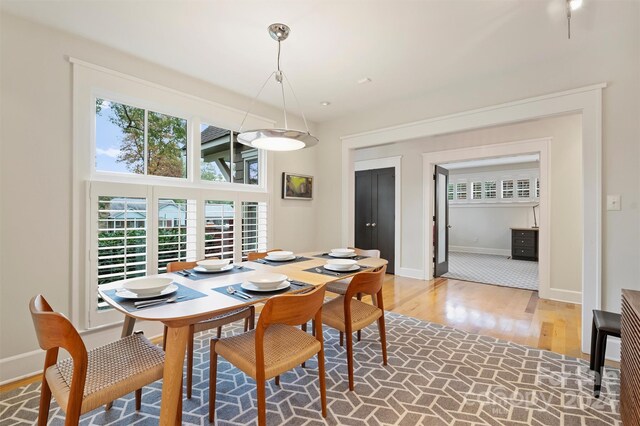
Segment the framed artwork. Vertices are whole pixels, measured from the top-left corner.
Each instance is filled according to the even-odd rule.
[[[311,176],[282,172],[282,199],[312,200],[313,190],[313,177]]]

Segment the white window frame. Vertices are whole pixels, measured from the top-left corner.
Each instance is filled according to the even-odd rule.
[[[258,185],[202,181],[200,177],[200,122],[235,130],[244,116],[245,112],[80,60],[69,58],[73,65],[73,136],[72,251],[71,320],[80,329],[94,328],[123,321],[123,314],[112,311],[97,311],[97,223],[96,219],[97,200],[96,196],[104,191],[113,196],[144,196],[147,200],[147,274],[154,274],[157,270],[157,204],[159,198],[183,198],[197,200],[197,256],[204,257],[204,213],[203,204],[205,199],[222,199],[234,201],[238,207],[241,200],[267,202],[267,240],[271,241],[273,228],[268,177],[273,175],[270,155],[262,150],[258,151],[260,165]],[[177,178],[95,171],[95,113],[96,97],[187,119],[187,178]],[[273,127],[276,121],[249,114],[245,127]],[[236,248],[236,259],[239,259],[239,248]]]
[[[526,169],[503,171],[490,171],[467,173],[450,174],[449,179],[449,183],[454,185],[454,199],[449,201],[454,206],[477,205],[514,204],[532,203],[539,199],[535,197],[535,182],[539,181],[539,169]],[[517,181],[524,179],[530,181],[529,191],[530,197],[518,197]],[[503,181],[513,181],[513,198],[503,198]],[[495,198],[487,198],[485,185],[489,182],[495,182],[496,187],[495,191],[496,193]],[[458,183],[465,183],[467,186],[467,199],[458,199]],[[481,198],[473,198],[473,187],[474,183],[481,183],[482,187]]]

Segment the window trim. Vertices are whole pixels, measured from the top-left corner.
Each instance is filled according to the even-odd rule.
[[[539,201],[539,196],[535,198],[535,182],[539,180],[539,169],[530,168],[528,169],[521,169],[497,171],[451,174],[449,178],[449,183],[454,185],[454,199],[449,201],[452,206],[473,205],[481,204],[486,205],[500,204],[504,205],[511,204],[519,204],[530,203]],[[529,197],[518,197],[517,180],[529,180]],[[503,198],[503,181],[513,181],[513,198]],[[460,183],[467,183],[467,199],[458,199],[457,192],[457,185]],[[489,182],[495,182],[496,186],[495,190],[496,194],[495,198],[487,198],[485,184]],[[472,198],[473,194],[473,184],[480,182],[482,186],[482,193],[479,199]]]

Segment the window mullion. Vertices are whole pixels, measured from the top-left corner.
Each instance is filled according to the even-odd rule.
[[[146,108],[144,111],[144,127],[143,131],[144,137],[144,151],[143,155],[144,161],[144,176],[148,175],[148,151],[149,153],[148,146],[148,111]]]

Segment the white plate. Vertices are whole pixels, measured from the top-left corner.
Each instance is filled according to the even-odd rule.
[[[137,300],[142,300],[149,299],[161,296],[166,296],[176,292],[178,290],[178,286],[174,284],[170,284],[170,285],[158,294],[145,295],[141,296],[131,292],[125,289],[120,289],[116,290],[116,296],[126,299]]]
[[[283,259],[290,258],[294,253],[290,251],[271,251],[273,252],[268,252],[267,255],[268,256],[274,259]]]
[[[332,265],[328,264],[327,264],[323,266],[325,269],[336,272],[348,272],[355,271],[360,269],[360,266],[356,264],[346,269],[339,267],[337,268]]]
[[[267,260],[271,261],[280,262],[294,260],[296,259],[296,256],[294,255],[289,256],[284,258],[283,257],[273,258],[268,255],[264,258]]]
[[[284,281],[277,286],[278,287],[263,289],[265,288],[260,288],[249,282],[245,282],[241,284],[241,287],[246,290],[250,291],[261,292],[272,292],[277,291],[288,288],[290,286],[290,282],[288,281]]]
[[[234,265],[233,264],[229,264],[219,269],[207,269],[203,267],[199,266],[194,267],[193,270],[200,273],[218,273],[228,271],[233,269]]]
[[[357,254],[355,253],[337,253],[331,252],[330,251],[329,256],[337,258],[348,258],[357,256]]]

